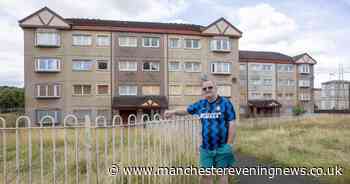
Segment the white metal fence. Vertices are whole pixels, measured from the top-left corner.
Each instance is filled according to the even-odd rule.
[[[151,166],[155,168],[161,166],[175,167],[180,166],[197,166],[198,158],[198,146],[200,142],[200,124],[198,119],[189,117],[177,118],[173,120],[158,120],[146,121],[150,118],[146,114],[140,119],[144,121],[136,121],[136,115],[129,115],[126,125],[120,116],[114,116],[112,122],[107,122],[104,117],[97,117],[93,122],[86,116],[84,122],[80,124],[74,115],[69,115],[64,118],[63,124],[46,126],[41,123],[35,126],[27,116],[20,116],[16,121],[16,127],[7,127],[5,118],[0,118],[1,126],[0,177],[0,183],[38,183],[42,184],[51,183],[88,183],[195,183],[199,183],[199,177],[179,175],[175,176],[159,176],[143,174],[139,175],[124,175],[110,176],[107,170],[117,163],[121,168],[135,166]],[[51,116],[42,117],[41,122],[54,120]],[[19,126],[22,120],[26,122],[24,127]]]

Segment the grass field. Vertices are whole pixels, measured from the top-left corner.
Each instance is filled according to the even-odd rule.
[[[323,176],[319,178],[322,183],[339,184],[350,184],[350,116],[334,115],[321,115],[312,117],[287,119],[281,118],[273,121],[267,120],[243,120],[239,122],[235,149],[242,154],[251,155],[262,161],[278,166],[299,167],[332,167],[338,165],[344,168],[345,172],[343,176]],[[173,124],[150,128],[115,128],[116,162],[126,166],[144,165],[161,166],[185,166],[198,164],[198,154],[196,149],[200,140],[191,133],[199,131],[200,124],[195,131],[191,130],[190,122]],[[68,177],[68,183],[75,183],[76,177],[75,171],[78,165],[79,183],[86,183],[86,144],[87,139],[91,150],[91,168],[90,183],[96,183],[98,174],[99,183],[113,183],[114,178],[120,183],[128,181],[132,183],[141,183],[142,179],[147,183],[196,183],[200,180],[197,176],[176,176],[166,177],[162,176],[142,177],[110,177],[107,173],[107,168],[113,163],[112,148],[112,129],[107,130],[107,140],[105,144],[105,129],[90,129],[90,133],[83,128],[78,130],[79,144],[79,158],[77,163],[75,159],[75,129],[67,129],[67,143],[68,153],[67,157]],[[42,130],[44,150],[43,154],[44,182],[53,183],[53,154],[52,129]],[[6,133],[7,183],[16,183],[16,135],[14,130]],[[19,154],[21,183],[27,183],[28,177],[28,130],[19,130],[20,150]],[[40,133],[38,129],[32,129],[32,177],[33,183],[40,183]],[[60,129],[55,132],[56,136],[55,142],[56,146],[56,176],[57,183],[63,183],[64,179],[64,131]],[[3,152],[2,133],[0,130],[0,184],[3,180]],[[6,114],[10,118],[15,119],[16,115]]]
[[[252,155],[263,161],[268,163],[272,163],[277,166],[302,167],[333,167],[337,165],[342,167],[345,172],[343,176],[323,176],[319,178],[322,183],[341,184],[350,184],[350,116],[338,115],[319,115],[321,116],[309,117],[304,119],[290,121],[286,120],[282,120],[273,122],[267,121],[241,121],[238,129],[236,146],[237,150],[243,154]]]

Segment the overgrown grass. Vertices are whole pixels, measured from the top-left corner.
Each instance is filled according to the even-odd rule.
[[[198,182],[198,176],[119,176],[113,177],[108,174],[108,169],[114,163],[118,163],[123,166],[151,166],[155,167],[162,166],[182,166],[197,165],[197,154],[194,146],[188,138],[181,133],[182,127],[177,131],[169,131],[169,127],[163,126],[148,128],[135,127],[129,128],[115,128],[115,162],[113,162],[113,153],[112,128],[106,129],[101,128],[95,129],[78,129],[79,146],[78,153],[78,159],[76,165],[76,152],[75,148],[76,144],[75,129],[70,129],[66,130],[66,134],[68,183],[75,183],[76,179],[76,168],[78,168],[78,175],[79,183],[85,183],[87,174],[87,165],[89,162],[90,168],[90,183],[128,183],[142,183],[142,179],[146,183],[188,183],[193,183]],[[43,139],[43,167],[44,183],[53,183],[53,171],[54,167],[53,158],[53,136],[56,135],[55,142],[56,173],[55,176],[57,183],[64,183],[64,174],[65,170],[64,153],[65,143],[64,130],[60,129],[56,130],[55,135],[52,129],[42,130]],[[16,183],[16,132],[11,130],[6,132],[6,151],[7,183]],[[28,137],[29,133],[27,129],[19,131],[19,139],[20,183],[28,183],[29,175],[29,161],[28,156],[29,150]],[[32,179],[33,183],[40,183],[41,175],[40,129],[32,129]],[[2,138],[2,132],[0,132],[0,184],[3,180],[3,171],[4,161]],[[92,151],[86,153],[86,148]],[[107,133],[107,139],[105,139],[105,133]]]
[[[313,117],[303,118],[299,120],[283,120],[271,122],[272,121],[241,121],[237,133],[237,142],[236,149],[243,154],[252,155],[263,161],[271,162],[278,166],[301,167],[322,167],[324,168],[333,167],[337,165],[342,167],[344,171],[344,176],[321,176],[319,178],[322,183],[341,184],[350,184],[350,116],[340,115],[322,115]]]

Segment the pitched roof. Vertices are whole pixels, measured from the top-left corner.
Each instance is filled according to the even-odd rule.
[[[221,21],[224,21],[225,22],[238,32],[241,34],[242,34],[242,31],[240,30],[229,22],[230,21],[228,21],[224,18],[222,17],[212,23],[205,27],[204,27],[203,31],[204,31],[208,28],[212,26]]]
[[[167,29],[176,29],[187,30],[196,31],[200,32],[205,27],[200,25],[190,24],[168,23],[154,22],[148,22],[128,21],[109,20],[99,19],[94,19],[74,18],[66,18],[65,20],[69,22],[73,25],[76,26],[104,26],[119,27],[123,27],[136,28],[134,27],[141,28],[146,28]]]
[[[250,51],[242,50],[240,51],[239,52],[239,58],[240,62],[268,62],[289,63],[293,63],[293,59],[289,56],[281,53],[276,52],[258,51]]]
[[[307,53],[303,53],[292,57],[294,62],[296,62],[306,55],[307,56],[313,60],[312,62],[314,62],[311,64],[315,64],[318,62],[316,60]]]

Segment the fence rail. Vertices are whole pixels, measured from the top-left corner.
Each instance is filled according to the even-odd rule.
[[[0,118],[1,148],[0,162],[2,166],[0,170],[0,178],[2,183],[38,183],[42,184],[47,183],[88,183],[194,183],[199,183],[198,177],[192,176],[179,176],[125,175],[121,174],[112,177],[107,173],[112,164],[117,164],[121,167],[146,166],[158,167],[163,166],[197,166],[198,146],[200,142],[200,124],[198,119],[189,117],[177,118],[173,120],[158,120],[146,121],[151,118],[144,114],[140,121],[135,121],[136,115],[130,115],[125,125],[120,116],[114,116],[111,122],[107,122],[104,117],[97,117],[93,122],[87,115],[83,123],[77,121],[77,117],[69,115],[64,118],[62,125],[43,126],[43,122],[49,120],[54,123],[54,118],[47,116],[43,117],[38,125],[33,125],[28,116],[21,116],[17,118],[15,127],[7,127],[5,118]],[[24,127],[19,127],[22,121],[26,122]]]

